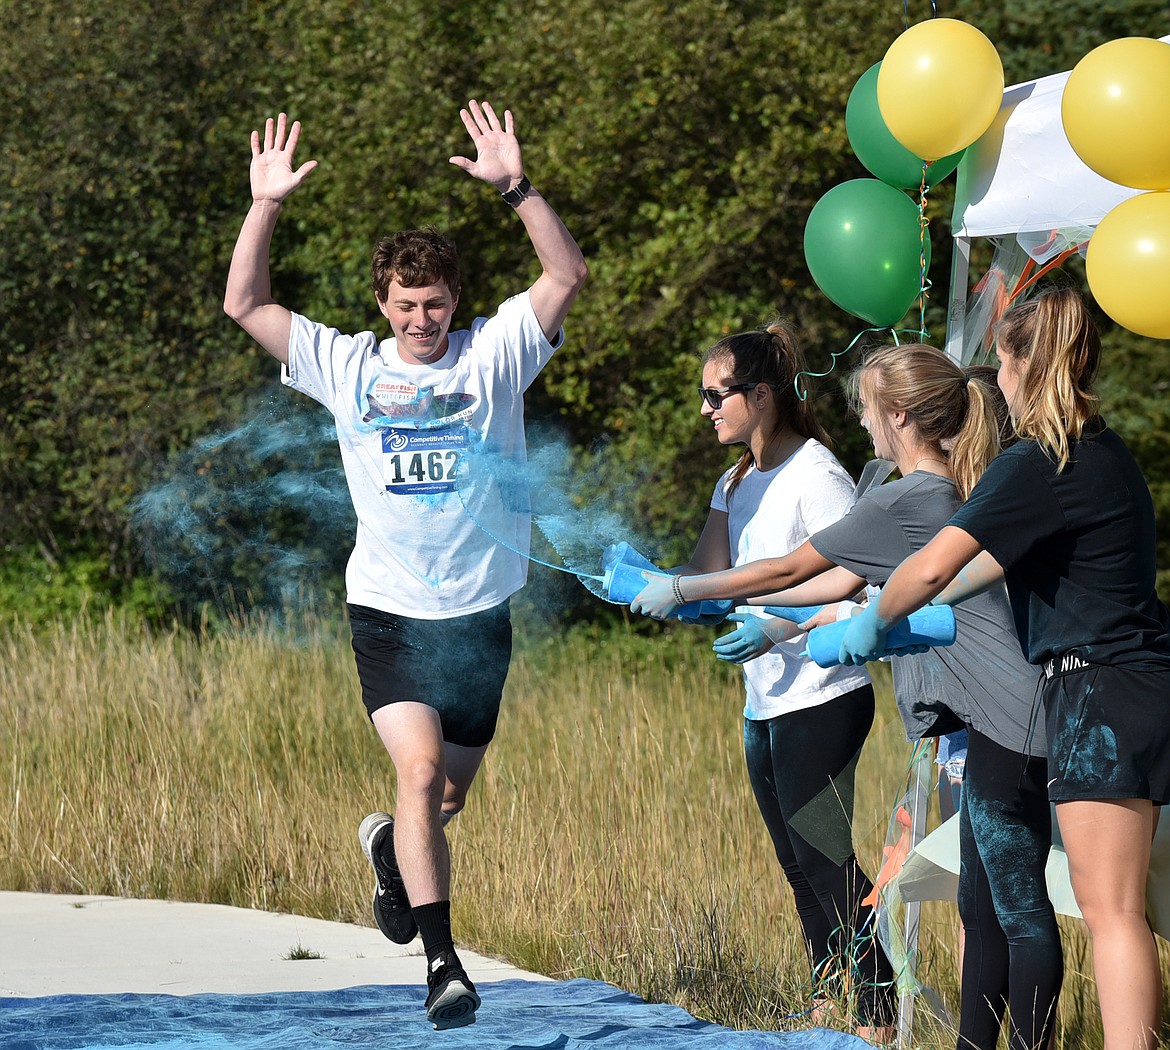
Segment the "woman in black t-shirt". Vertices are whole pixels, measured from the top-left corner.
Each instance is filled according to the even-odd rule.
[[[841,647],[842,662],[863,662],[881,650],[889,626],[938,595],[952,602],[1002,577],[1006,581],[1021,642],[1028,660],[1043,667],[1042,689],[1048,728],[1050,797],[1055,802],[1074,892],[1091,935],[1106,1047],[1153,1048],[1158,1042],[1161,979],[1157,949],[1144,912],[1151,843],[1161,807],[1170,800],[1170,615],[1155,594],[1154,514],[1150,495],[1133,456],[1099,416],[1092,386],[1101,352],[1097,332],[1078,294],[1055,289],[1011,310],[998,329],[999,380],[1021,440],[993,461],[967,501],[933,540],[894,571],[879,599],[852,620]]]

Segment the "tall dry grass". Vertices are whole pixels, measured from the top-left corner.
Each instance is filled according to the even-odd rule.
[[[449,828],[455,868],[455,924],[459,940],[549,976],[598,978],[730,1026],[755,1028],[807,1028],[808,975],[794,910],[742,772],[739,670],[715,662],[703,631],[679,628],[649,640],[617,628],[563,638],[520,638],[498,734],[465,812]],[[356,823],[371,809],[392,808],[393,773],[361,706],[345,627],[335,620],[252,624],[201,638],[187,632],[156,633],[112,615],[102,621],[60,625],[36,632],[16,625],[0,632],[0,886],[10,889],[209,901],[367,924],[370,874],[355,840]],[[880,859],[890,808],[902,789],[909,752],[884,679],[879,685],[879,716],[860,765],[856,820],[858,851],[872,873]],[[933,1015],[957,1008],[954,906],[925,907],[918,970],[939,1010],[920,999],[915,1042],[922,1047],[950,1047],[954,1033]],[[1069,965],[1058,1046],[1082,1049],[1101,1045],[1084,944],[1078,924],[1067,923]]]

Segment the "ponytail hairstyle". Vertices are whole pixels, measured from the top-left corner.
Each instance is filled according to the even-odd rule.
[[[1001,448],[997,403],[1003,407],[1003,398],[986,372],[964,370],[937,348],[921,343],[882,348],[872,352],[850,377],[849,390],[854,409],[861,416],[861,403],[880,414],[904,410],[923,441],[938,449],[941,456],[947,457],[958,494],[965,500],[988,465]]]
[[[1099,400],[1092,388],[1100,361],[1100,341],[1097,329],[1080,295],[1072,289],[1052,288],[1010,309],[996,327],[997,346],[1018,362],[1019,385],[1013,398],[1012,415],[1017,436],[1036,441],[1054,460],[1061,471],[1070,461],[1070,442],[1080,438],[1087,423],[1097,417]]]
[[[806,361],[799,344],[796,327],[783,319],[776,319],[763,328],[726,337],[708,349],[702,356],[702,364],[717,363],[724,368],[728,385],[749,384],[766,384],[771,388],[777,408],[776,434],[786,426],[805,438],[812,438],[829,447],[831,440],[816,418],[811,400],[798,397],[795,386],[796,374],[806,371]],[[745,449],[730,473],[727,491],[729,497],[754,463],[754,457],[749,447]]]
[[[1015,443],[1017,438],[1011,418],[1009,407],[997,382],[998,369],[992,365],[966,365],[964,370],[969,383],[979,382],[991,397],[996,416],[1001,450]]]

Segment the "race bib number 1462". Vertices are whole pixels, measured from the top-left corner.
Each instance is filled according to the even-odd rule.
[[[385,488],[391,495],[412,495],[450,492],[455,490],[459,464],[468,445],[468,430],[464,425],[436,430],[389,429],[382,432],[382,459]]]

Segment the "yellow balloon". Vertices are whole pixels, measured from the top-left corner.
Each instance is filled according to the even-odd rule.
[[[892,135],[916,156],[932,162],[959,151],[978,139],[991,125],[1001,105],[1004,88],[1004,71],[995,47],[981,31],[965,22],[946,18],[937,18],[911,26],[895,40],[882,60],[877,83],[878,106],[883,119]]]
[[[1151,192],[1141,194],[1119,204],[1104,216],[1091,237],[1086,258],[1086,273],[1090,290],[1099,305],[1117,323],[1136,333],[1158,339],[1170,339],[1170,192]]]
[[[1089,168],[1111,181],[1138,189],[1157,190],[1170,188],[1170,44],[1152,38],[1132,37],[1113,40],[1096,48],[1081,59],[1070,74],[1063,93],[1061,107],[1064,130],[1073,149]]]

